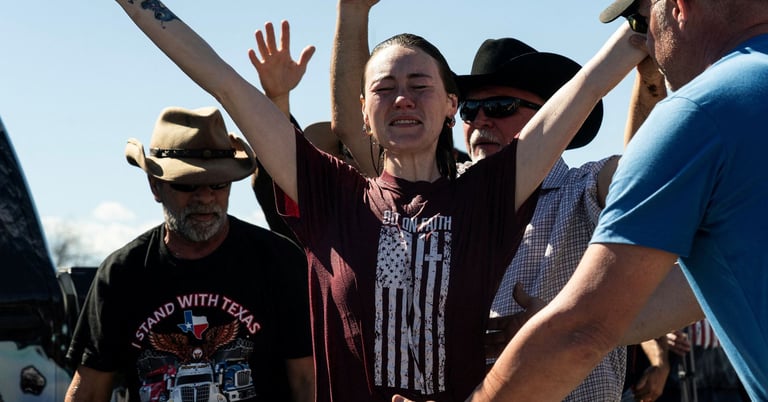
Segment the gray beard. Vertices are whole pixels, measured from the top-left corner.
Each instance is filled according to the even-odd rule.
[[[172,211],[164,205],[163,208],[165,219],[169,229],[186,239],[192,242],[201,242],[209,240],[220,231],[226,222],[226,213],[218,206],[203,207],[199,206],[191,206],[179,211]],[[209,222],[200,222],[188,219],[188,215],[199,212],[206,213],[215,213],[217,218]]]

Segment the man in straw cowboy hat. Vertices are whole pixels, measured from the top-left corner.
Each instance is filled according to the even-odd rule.
[[[66,400],[108,400],[117,377],[122,375],[130,401],[178,399],[187,391],[238,400],[281,400],[312,401],[314,391],[305,256],[297,246],[284,237],[242,221],[227,214],[231,183],[249,176],[257,166],[250,147],[241,139],[227,132],[220,110],[210,107],[191,110],[171,106],[162,111],[153,132],[147,156],[140,140],[129,139],[125,154],[129,163],[145,170],[154,199],[162,205],[166,221],[111,254],[99,267],[78,323],[67,355],[77,367]],[[185,384],[197,377],[194,387]]]

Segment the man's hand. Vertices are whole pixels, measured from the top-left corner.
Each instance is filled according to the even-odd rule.
[[[654,401],[663,393],[665,384],[670,371],[670,366],[668,357],[667,336],[661,336],[661,337],[645,341],[639,345],[648,358],[650,365],[644,372],[641,378],[631,387],[636,401],[645,402],[650,402]]]
[[[260,57],[256,53],[255,49],[249,49],[248,54],[251,62],[259,75],[260,82],[266,96],[279,106],[278,101],[285,99],[287,106],[288,93],[297,86],[306,71],[308,63],[315,51],[315,46],[308,46],[303,49],[297,63],[291,58],[290,49],[290,30],[288,21],[283,20],[281,24],[281,34],[280,43],[278,47],[273,24],[269,22],[265,23],[264,31],[258,29],[255,33],[255,38]]]
[[[524,310],[511,316],[490,318],[484,340],[486,354],[486,358],[495,359],[499,356],[509,342],[519,329],[537,312],[543,308],[546,304],[542,299],[527,294],[523,288],[522,284],[518,283],[514,286],[513,295],[515,300]]]
[[[680,330],[676,330],[667,334],[666,337],[668,350],[675,353],[680,356],[683,356],[691,350],[691,344],[689,339],[686,333]]]
[[[669,365],[663,365],[659,366],[651,365],[644,371],[643,375],[632,388],[636,400],[640,402],[652,402],[659,398],[664,391],[664,387],[670,371]]]

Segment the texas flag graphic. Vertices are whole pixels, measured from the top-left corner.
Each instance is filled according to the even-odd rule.
[[[186,333],[192,332],[197,339],[202,340],[202,336],[203,332],[207,329],[209,325],[206,316],[194,316],[191,310],[185,310],[184,312],[185,322],[182,324],[177,324],[185,334]]]

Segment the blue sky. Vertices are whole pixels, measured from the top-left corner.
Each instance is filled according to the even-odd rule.
[[[180,71],[139,31],[114,1],[61,2],[32,0],[6,3],[0,17],[0,114],[21,162],[49,240],[63,230],[77,231],[82,247],[96,262],[146,229],[163,221],[161,207],[153,200],[144,173],[124,161],[125,140],[134,136],[147,145],[156,117],[164,107],[174,105],[194,108],[218,104]],[[622,22],[601,24],[596,17],[610,1],[473,1],[383,0],[371,11],[370,45],[401,32],[410,32],[424,36],[441,49],[457,74],[468,74],[477,47],[487,38],[516,37],[539,50],[564,54],[583,65]],[[292,30],[291,50],[296,57],[304,46],[312,44],[318,48],[303,80],[291,96],[292,112],[303,125],[329,118],[329,62],[336,12],[336,0],[223,1],[177,0],[165,4],[209,42],[212,47],[239,72],[258,86],[258,77],[249,62],[246,49],[256,46],[252,34],[267,21],[289,20]],[[605,98],[605,116],[599,136],[587,147],[565,152],[566,161],[573,165],[621,152],[624,125],[633,76],[633,73]],[[234,184],[230,202],[230,213],[258,225],[267,226],[246,180]],[[464,148],[459,124],[455,130],[456,143]],[[227,116],[228,129],[240,134]]]

